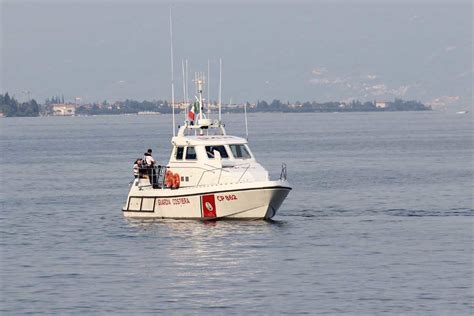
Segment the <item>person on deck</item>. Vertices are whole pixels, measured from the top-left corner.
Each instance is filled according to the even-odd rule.
[[[143,163],[146,167],[148,172],[148,176],[150,181],[150,184],[154,187],[156,186],[157,182],[156,176],[155,167],[156,162],[152,155],[152,149],[148,149],[146,153],[144,154]]]
[[[143,159],[146,165],[150,167],[154,167],[156,162],[152,155],[152,149],[148,149],[146,153],[144,153],[144,157]]]
[[[137,159],[134,163],[133,167],[133,171],[135,179],[136,179],[140,176],[139,175],[141,164],[141,159]]]

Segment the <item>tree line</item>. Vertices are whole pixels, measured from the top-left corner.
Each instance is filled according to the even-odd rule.
[[[357,112],[380,111],[421,111],[430,110],[432,109],[418,101],[407,101],[400,99],[396,99],[393,101],[385,102],[384,107],[377,107],[376,102],[362,102],[355,100],[349,103],[333,102],[335,101],[322,103],[314,102],[297,102],[293,104],[281,102],[280,100],[274,100],[269,103],[266,101],[259,101],[254,105],[246,102],[248,112],[291,112],[295,113],[302,112]],[[101,104],[96,104],[77,107],[76,114],[92,115],[103,114],[128,114],[146,111],[165,113],[172,113],[171,105],[166,101],[145,101],[128,100],[121,102],[117,102],[111,105],[106,104],[106,100]],[[241,112],[244,105],[232,106],[223,105],[223,110],[227,112]]]
[[[171,113],[172,109],[170,105],[167,101],[160,100],[156,101],[140,101],[132,100],[126,99],[128,100],[116,102],[110,105],[106,100],[100,104],[95,103],[93,104],[77,106],[76,110],[76,114],[85,115],[114,114],[131,114],[141,112],[150,112]]]
[[[38,103],[33,99],[27,102],[21,102],[23,103],[18,102],[15,98],[11,97],[8,92],[4,94],[0,94],[0,111],[4,116],[13,117],[33,117],[38,116],[40,111],[40,107]]]
[[[418,101],[407,101],[400,99],[385,102],[382,106],[377,106],[377,102],[362,102],[355,100],[348,103],[331,101],[322,103],[314,101],[301,103],[299,101],[292,104],[288,102],[284,103],[276,99],[269,103],[263,100],[258,101],[254,106],[247,102],[247,111],[252,112],[291,112],[295,113],[302,112],[356,112],[379,111],[421,111],[430,110],[432,109]],[[110,104],[106,101],[99,103],[86,104],[76,106],[76,115],[124,114],[130,114],[147,111],[164,113],[164,114],[173,112],[171,106],[166,100],[140,101],[128,99],[124,101],[118,101]],[[46,100],[43,106],[39,105],[35,100],[21,103],[7,93],[0,95],[0,111],[5,116],[27,116],[52,115],[52,104],[64,103],[64,97],[54,96]],[[242,112],[243,105],[237,106],[223,106],[223,110],[227,112]]]
[[[368,101],[363,103],[358,100],[354,100],[348,103],[334,102],[335,101],[321,103],[315,102],[297,102],[294,104],[284,103],[279,100],[274,100],[270,103],[263,101],[258,101],[255,107],[251,107],[247,102],[247,108],[249,112],[358,112],[381,111],[420,111],[431,110],[431,108],[418,101],[407,101],[400,99],[396,99],[393,101],[389,101],[385,102],[384,107],[377,107],[376,101],[372,102]],[[233,111],[241,111],[236,109]]]

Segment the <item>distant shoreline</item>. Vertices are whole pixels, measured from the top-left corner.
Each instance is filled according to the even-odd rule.
[[[4,116],[0,116],[0,119],[21,118],[68,118],[91,117],[104,117],[111,116],[115,117],[124,116],[131,116],[155,118],[161,116],[169,116],[173,113],[161,113],[158,115],[140,115],[136,113],[117,113],[113,114],[109,113],[105,113],[103,114],[84,114],[63,116],[53,115],[24,116],[14,116],[8,117]],[[421,111],[403,111],[351,111],[329,112],[279,112],[275,111],[269,112],[248,112],[247,115],[258,114],[299,114],[303,115],[308,114],[358,114],[363,114],[376,113],[380,114],[385,113],[428,113],[443,113],[440,111],[429,110]],[[236,111],[232,112],[222,111],[223,115],[241,115],[244,113]],[[185,113],[174,113],[178,116],[183,116]],[[448,114],[456,114],[456,112],[448,112]]]
[[[306,111],[307,112],[299,111],[248,111],[248,114],[312,114],[331,114],[364,113],[379,113],[414,112],[437,112],[430,109],[425,110],[403,110],[369,111]],[[15,118],[36,117],[40,118],[49,117],[84,117],[107,116],[136,116],[153,117],[161,115],[172,115],[172,113],[163,113],[157,112],[147,115],[136,113],[111,113],[89,114],[60,115],[50,115],[22,116],[8,116],[0,115],[0,118]],[[222,114],[242,114],[244,110],[240,111],[233,110],[231,111],[226,111],[222,110]],[[174,115],[183,115],[183,112],[178,112]]]
[[[149,115],[168,114],[174,112],[184,112],[192,107],[197,108],[197,104],[180,102],[174,103],[174,109],[167,100],[140,101],[132,100],[119,101],[112,103],[105,101],[100,103],[77,104],[64,101],[64,98],[55,97],[46,100],[44,104],[38,104],[34,99],[27,102],[21,103],[6,93],[0,96],[0,117],[24,117],[47,116],[83,116],[106,115]],[[299,102],[292,103],[275,100],[269,103],[263,100],[252,104],[248,102],[237,104],[222,104],[221,111],[227,113],[241,113],[245,111],[249,113],[333,113],[368,112],[389,112],[412,111],[431,111],[431,108],[418,101],[396,99],[392,101],[367,101],[363,103],[357,100],[346,102],[333,101],[320,103],[315,101]],[[215,102],[204,106],[205,111],[209,105],[210,110],[214,112],[218,111],[218,106]]]

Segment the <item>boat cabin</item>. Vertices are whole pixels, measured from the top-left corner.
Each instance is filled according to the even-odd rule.
[[[200,124],[182,126],[179,131],[177,136],[172,138],[172,149],[170,159],[166,169],[179,174],[181,180],[180,187],[255,181],[264,181],[268,179],[268,172],[257,162],[250,149],[247,140],[243,138],[234,136],[226,135],[224,127],[217,123],[204,125]]]

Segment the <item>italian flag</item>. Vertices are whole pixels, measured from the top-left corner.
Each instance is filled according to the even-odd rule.
[[[194,121],[198,108],[198,106],[197,102],[194,102],[192,106],[191,107],[190,111],[188,113],[188,118],[190,121]]]

